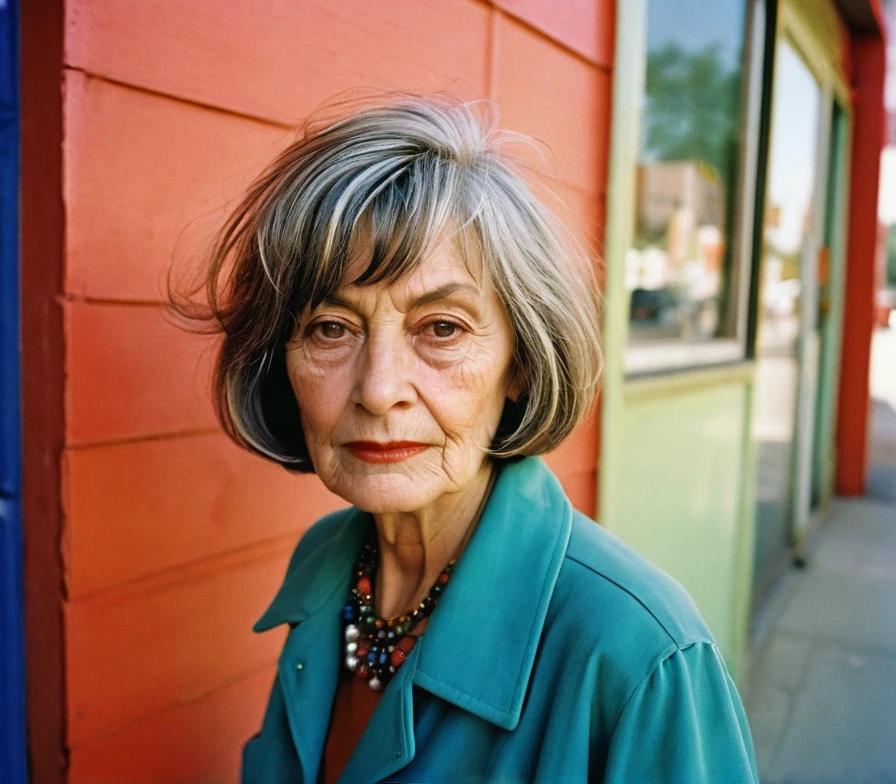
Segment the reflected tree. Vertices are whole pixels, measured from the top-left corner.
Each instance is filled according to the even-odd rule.
[[[645,91],[645,108],[641,144],[642,177],[651,177],[650,184],[642,183],[635,247],[656,249],[657,277],[665,279],[661,287],[641,284],[633,288],[630,310],[631,323],[649,326],[655,336],[665,335],[703,338],[729,333],[734,329],[730,267],[732,259],[729,231],[734,203],[738,157],[738,134],[741,110],[741,52],[723,48],[717,41],[702,47],[687,47],[676,41],[668,41],[648,51]],[[721,258],[714,265],[707,250],[698,250],[697,222],[716,228],[721,235]],[[684,193],[689,163],[697,165],[698,178],[709,185],[700,195]],[[676,174],[674,169],[662,170],[660,165],[681,163],[684,167]],[[693,260],[702,259],[703,270],[695,269]],[[678,211],[687,202],[689,211]]]
[[[642,149],[646,158],[653,161],[694,160],[711,165],[722,180],[730,183],[735,173],[737,157],[737,132],[739,119],[741,74],[739,56],[734,58],[735,67],[727,67],[719,44],[715,43],[698,50],[689,50],[674,41],[650,52],[647,61],[645,129]]]

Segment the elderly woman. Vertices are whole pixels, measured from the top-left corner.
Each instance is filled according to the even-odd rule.
[[[310,127],[260,177],[224,227],[212,255],[208,290],[224,339],[216,371],[217,404],[224,426],[238,443],[293,470],[315,472],[326,487],[352,505],[312,524],[296,547],[280,590],[254,629],[290,626],[261,730],[244,748],[244,782],[672,782],[755,782],[752,742],[742,705],[711,634],[680,585],[575,509],[540,455],[556,447],[592,406],[600,364],[596,298],[587,260],[497,151],[502,137],[482,124],[472,106],[442,99],[405,97],[390,105],[364,108],[335,122]],[[214,282],[231,263],[224,298]]]

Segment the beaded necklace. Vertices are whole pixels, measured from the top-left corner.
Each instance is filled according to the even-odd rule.
[[[355,582],[350,591],[350,598],[343,611],[345,646],[345,666],[368,683],[370,689],[381,690],[413,649],[417,638],[409,633],[431,614],[449,581],[457,558],[450,559],[419,605],[411,611],[387,620],[376,617],[374,609],[374,590],[378,557],[376,526],[371,525],[367,539],[363,546],[354,572]]]
[[[391,619],[378,618],[375,613],[374,594],[378,560],[378,539],[375,525],[372,521],[353,572],[354,581],[350,589],[348,603],[343,607],[342,617],[344,628],[344,664],[347,669],[366,681],[371,689],[380,690],[384,688],[396,671],[407,658],[417,641],[417,637],[410,634],[432,612],[449,582],[460,553],[478,522],[492,488],[498,468],[493,468],[484,494],[473,521],[455,555],[442,570],[426,595],[416,608]]]

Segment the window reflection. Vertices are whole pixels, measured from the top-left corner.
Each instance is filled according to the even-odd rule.
[[[779,43],[770,149],[768,191],[764,227],[761,296],[761,327],[757,336],[758,354],[779,353],[792,354],[799,330],[799,304],[801,284],[801,258],[809,237],[815,185],[815,157],[817,153],[818,115],[821,97],[819,86],[799,56],[786,40]]]
[[[746,3],[742,0],[707,0],[684,3],[650,0],[648,8],[648,55],[638,172],[634,243],[626,262],[626,281],[630,299],[630,343],[638,345],[705,341],[733,334],[735,295],[732,284],[732,221],[738,162]]]
[[[802,286],[804,264],[815,264],[818,227],[812,226],[815,200],[826,197],[816,179],[816,161],[819,154],[822,89],[798,53],[785,38],[777,42],[761,260],[752,431],[757,453],[754,584],[760,591],[769,583],[790,547],[792,518],[796,502],[794,477],[798,395],[800,380],[800,317],[805,297]]]

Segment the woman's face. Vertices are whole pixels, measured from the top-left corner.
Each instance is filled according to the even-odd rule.
[[[313,311],[305,314],[286,350],[287,372],[300,409],[304,436],[316,471],[328,489],[365,511],[377,513],[420,511],[449,494],[460,494],[472,487],[494,436],[506,398],[519,394],[512,381],[513,332],[506,313],[491,283],[473,278],[452,242],[442,242],[410,274],[395,282],[363,286],[345,285]],[[352,280],[359,270],[350,269],[346,279]]]

